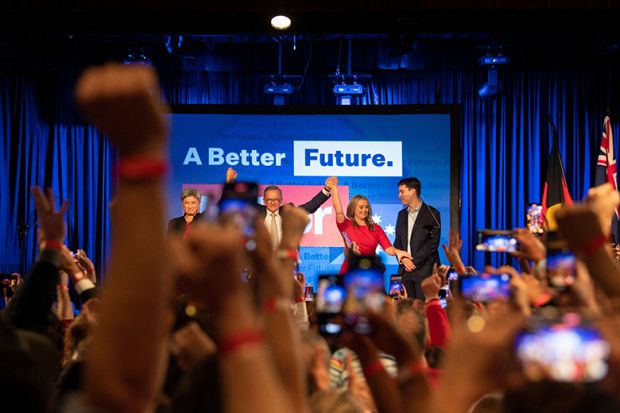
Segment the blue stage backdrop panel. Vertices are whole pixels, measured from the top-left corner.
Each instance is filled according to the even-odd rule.
[[[386,106],[318,109],[314,108],[250,108],[227,106],[212,106],[181,105],[173,107],[171,149],[172,174],[169,183],[171,217],[182,215],[179,195],[184,187],[197,187],[203,197],[201,209],[207,208],[209,192],[218,200],[227,169],[230,165],[238,172],[240,181],[253,181],[263,185],[275,184],[282,187],[284,202],[303,203],[322,189],[326,177],[338,176],[343,209],[351,196],[361,194],[370,198],[374,220],[382,226],[392,242],[397,214],[403,207],[398,198],[397,182],[403,177],[416,176],[422,181],[422,198],[440,211],[442,224],[441,242],[446,244],[451,221],[456,223],[459,188],[458,160],[451,155],[458,146],[458,134],[454,120],[456,106]],[[309,284],[315,284],[318,274],[338,271],[343,260],[343,241],[337,230],[331,200],[328,200],[312,217],[302,242],[300,270],[305,273]],[[395,258],[382,253],[387,266],[386,277],[398,270]],[[443,264],[447,262],[441,250]]]

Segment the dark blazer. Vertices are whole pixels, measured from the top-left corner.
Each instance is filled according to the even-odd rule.
[[[181,237],[185,229],[186,224],[184,216],[179,217],[175,218],[169,220],[168,225],[167,232],[167,236]],[[197,221],[202,217],[202,213],[198,213],[194,218],[192,224]]]
[[[310,214],[314,213],[318,208],[330,198],[330,196],[324,194],[322,190],[310,200],[303,204],[297,207],[304,209]],[[259,214],[262,216],[266,216],[267,210],[265,205],[258,205]],[[281,206],[279,210],[281,210]]]
[[[410,242],[410,249],[416,269],[412,273],[415,279],[425,278],[432,273],[432,268],[434,263],[439,264],[439,257],[438,250],[440,239],[440,226],[441,220],[439,211],[425,203],[422,204],[412,231]],[[408,213],[406,207],[398,213],[395,238],[393,245],[395,248],[407,251]],[[399,265],[399,274],[404,273],[404,266]]]

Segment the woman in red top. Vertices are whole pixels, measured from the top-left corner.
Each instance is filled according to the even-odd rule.
[[[362,195],[355,195],[348,203],[346,217],[343,211],[336,184],[332,183],[330,188],[333,199],[333,204],[336,214],[336,220],[337,226],[345,241],[345,260],[340,270],[340,274],[344,274],[348,271],[349,265],[347,258],[352,254],[367,256],[374,256],[377,246],[380,245],[387,254],[393,256],[397,256],[399,262],[405,256],[410,257],[410,255],[405,251],[394,248],[381,227],[372,221],[372,210],[368,199]]]

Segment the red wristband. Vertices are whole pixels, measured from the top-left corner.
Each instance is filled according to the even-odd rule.
[[[370,365],[363,366],[363,373],[364,377],[368,379],[376,375],[385,370],[384,366],[380,360],[375,360],[375,361],[369,364]]]
[[[299,256],[299,252],[297,249],[289,248],[281,248],[281,249],[276,250],[277,258],[282,260],[289,259],[296,263],[300,262]]]
[[[261,343],[263,340],[263,336],[260,330],[255,329],[245,331],[241,331],[230,335],[220,340],[218,347],[220,353],[224,355],[236,352],[244,347]]]
[[[536,299],[534,303],[535,308],[536,307],[540,307],[543,306],[548,303],[551,299],[552,298],[550,294],[546,293],[541,293]]]
[[[118,163],[117,168],[117,174],[120,179],[132,181],[151,180],[161,178],[167,174],[169,167],[167,162],[162,159],[140,156],[122,158]]]
[[[295,300],[295,303],[305,302],[305,297],[303,296],[297,296],[299,297],[295,297],[294,302]]]
[[[263,312],[267,314],[275,311],[278,309],[288,309],[291,303],[287,300],[282,298],[269,298],[264,301],[262,305]]]
[[[602,233],[601,233],[590,240],[582,247],[576,253],[584,258],[589,258],[593,255],[602,247],[609,242],[609,238]]]
[[[413,377],[423,374],[426,370],[426,368],[423,363],[419,360],[415,360],[407,365],[407,369],[409,374]]]
[[[61,284],[57,285],[57,288],[61,290],[68,291],[69,291],[69,289],[67,285],[66,285]]]
[[[465,266],[460,266],[456,268],[455,269],[458,275],[459,274],[466,274],[467,272],[467,270]]]
[[[42,244],[42,248],[40,249],[53,249],[58,251],[62,251],[64,249],[64,245],[62,242],[55,240],[44,240]]]

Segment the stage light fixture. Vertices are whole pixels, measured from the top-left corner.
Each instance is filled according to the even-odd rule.
[[[274,82],[264,85],[263,89],[263,93],[271,95],[289,95],[293,93],[293,86],[288,83],[277,83]]]
[[[498,72],[497,68],[489,68],[488,71],[487,81],[480,87],[478,92],[480,97],[483,99],[491,99],[496,97],[500,95],[503,91],[503,87],[501,83],[498,78]]]
[[[145,54],[142,50],[135,52],[130,49],[129,50],[126,56],[122,59],[122,64],[129,65],[139,65],[152,66],[152,62]]]
[[[334,85],[333,92],[336,95],[346,95],[353,96],[351,95],[359,96],[365,94],[365,89],[363,85],[357,84],[348,84],[340,83]]]
[[[499,52],[494,54],[489,51],[486,55],[481,57],[479,63],[483,66],[487,66],[487,81],[479,88],[478,93],[481,98],[486,100],[495,98],[502,94],[503,90],[503,86],[499,78],[498,66],[503,65],[507,65],[510,61],[510,57],[502,55],[501,46]]]
[[[274,29],[279,30],[284,30],[288,29],[291,25],[291,20],[288,16],[282,15],[277,15],[271,18],[271,25]]]

